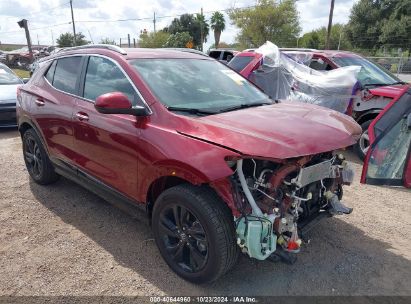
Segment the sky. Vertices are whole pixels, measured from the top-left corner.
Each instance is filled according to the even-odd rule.
[[[207,20],[211,17],[211,12],[218,10],[225,10],[233,7],[240,8],[256,4],[256,0],[220,0],[216,1],[196,0],[140,0],[136,1],[124,0],[73,0],[74,15],[77,32],[82,32],[87,39],[98,44],[102,38],[109,38],[115,40],[118,44],[121,37],[122,42],[127,40],[127,33],[137,40],[141,30],[153,31],[153,15],[156,14],[156,30],[162,29],[169,24],[175,16],[185,13],[199,13],[202,7]],[[61,33],[72,32],[71,16],[69,0],[0,0],[0,43],[26,43],[24,31],[18,27],[17,22],[23,18],[29,20],[29,27],[33,44],[52,44]],[[302,30],[302,34],[316,28],[327,25],[328,19],[330,0],[298,0],[297,4]],[[333,23],[346,23],[349,17],[351,6],[358,0],[335,0]],[[238,29],[230,23],[229,17],[225,13],[226,21],[226,29],[221,36],[221,41],[229,43],[234,42]],[[213,35],[210,35],[203,49],[207,49],[213,41]],[[106,22],[121,19],[141,19],[137,20],[116,22]]]

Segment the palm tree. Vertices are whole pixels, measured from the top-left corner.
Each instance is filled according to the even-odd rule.
[[[214,30],[215,46],[217,49],[220,41],[221,32],[225,30],[225,19],[223,14],[217,11],[218,12],[214,12],[211,18],[211,28]]]

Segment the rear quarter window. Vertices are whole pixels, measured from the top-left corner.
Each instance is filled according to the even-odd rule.
[[[56,64],[57,61],[53,61],[53,62],[49,68],[48,69],[45,75],[45,77],[51,85],[53,82],[54,75]]]
[[[79,57],[69,57],[58,59],[56,65],[54,74],[53,83],[52,83],[55,88],[68,93],[73,94],[77,94],[77,83],[80,76],[81,68],[81,61],[82,57],[78,56]]]

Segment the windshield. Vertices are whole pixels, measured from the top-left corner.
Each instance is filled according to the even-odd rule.
[[[393,84],[400,82],[400,80],[382,67],[367,60],[363,58],[357,57],[334,57],[333,60],[336,64],[342,67],[347,66],[352,66],[354,65],[363,67],[358,75],[358,79],[362,85],[373,84],[379,85],[384,84],[388,85]]]
[[[254,56],[235,56],[228,64],[231,68],[238,72],[242,71],[254,58]]]
[[[193,59],[137,59],[131,61],[131,64],[143,78],[146,83],[162,103],[169,108],[178,108],[206,110],[216,112],[222,111],[236,107],[247,106],[255,104],[271,102],[266,95],[259,90],[240,75],[218,62],[213,60]]]
[[[14,74],[11,70],[6,67],[2,66],[0,66],[0,85],[5,85],[18,84],[22,83],[22,82],[19,77]]]

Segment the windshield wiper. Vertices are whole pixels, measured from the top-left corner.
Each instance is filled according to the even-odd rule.
[[[217,114],[218,112],[213,111],[209,111],[202,109],[193,108],[179,107],[170,106],[166,108],[170,111],[174,111],[185,112],[192,114],[199,115],[206,115]]]
[[[373,86],[386,86],[393,85],[402,84],[406,84],[405,82],[401,81],[396,81],[398,82],[390,83],[391,84],[385,83],[371,83],[363,84],[364,87]]]
[[[242,109],[248,108],[261,106],[266,105],[271,105],[274,103],[266,102],[261,102],[261,103],[243,104],[227,108],[222,109],[218,111],[220,113],[232,111]]]

